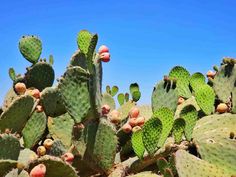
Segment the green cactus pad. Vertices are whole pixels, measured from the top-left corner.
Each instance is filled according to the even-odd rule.
[[[17,98],[13,101],[6,111],[1,114],[0,119],[0,129],[3,133],[7,127],[8,128],[12,130],[12,132],[21,132],[24,126],[27,121],[30,114],[31,113],[34,106],[34,98],[28,95],[24,95]]]
[[[152,108],[153,112],[157,111],[159,108],[163,107],[167,107],[173,111],[174,112],[175,112],[177,105],[178,99],[179,97],[178,92],[175,87],[174,89],[173,86],[173,85],[169,83],[162,81],[155,86],[153,91],[152,94]]]
[[[133,132],[131,139],[132,145],[132,147],[135,153],[139,158],[140,159],[142,159],[145,151],[145,149],[142,138],[142,130],[137,130],[139,131]]]
[[[24,36],[20,39],[19,44],[19,49],[21,53],[24,57],[26,59],[33,64],[37,62],[41,54],[42,50],[42,44],[41,40],[37,37],[33,35],[29,35],[31,36]]]
[[[24,147],[29,148],[31,148],[40,141],[40,139],[43,135],[46,129],[47,122],[47,118],[44,112],[38,113],[35,111],[34,111],[30,118],[27,122],[23,130],[22,131],[23,138],[24,142]]]
[[[225,167],[224,166],[220,167],[218,167],[205,161],[198,158],[194,156],[183,150],[178,150],[175,155],[176,166],[177,170],[179,176],[184,177],[207,177],[205,176],[213,177],[211,176],[220,177],[227,177],[232,176],[227,173],[228,172],[221,167]]]
[[[10,134],[1,134],[0,137],[0,150],[1,148],[0,155],[0,159],[4,159],[17,160],[20,152],[20,143],[18,139],[14,136]]]
[[[66,154],[66,149],[61,140],[57,139],[55,140],[54,140],[53,144],[49,151],[48,150],[48,155],[56,156],[57,157],[61,157],[65,152]]]
[[[119,111],[121,119],[123,120],[127,118],[130,111],[135,105],[135,103],[130,101],[127,102],[121,106],[117,109]]]
[[[190,85],[193,90],[193,91],[197,90],[200,86],[206,84],[205,77],[202,73],[198,72],[197,72],[193,74],[190,79]]]
[[[16,168],[17,164],[17,161],[11,160],[0,160],[0,176],[4,176],[5,175],[9,172],[14,168]]]
[[[28,69],[27,73],[25,75],[25,79],[24,77],[25,83],[27,88],[33,87],[39,89],[41,92],[44,88],[52,86],[54,81],[55,75],[54,71],[51,65],[45,62],[39,62],[29,68]]]
[[[107,172],[112,168],[115,158],[117,145],[118,141],[116,136],[115,133],[116,133],[115,129],[111,123],[106,119],[105,118],[101,118],[97,129],[94,145],[93,147],[94,147],[92,154],[91,154],[94,161],[97,165],[102,171]]]
[[[18,158],[18,164],[20,164],[24,166],[26,168],[28,168],[29,163],[32,161],[37,159],[38,157],[35,152],[29,149],[25,148],[26,149],[21,150]]]
[[[14,69],[12,68],[10,68],[8,72],[9,76],[13,82],[16,80],[16,74]]]
[[[159,171],[162,173],[160,174],[164,174],[165,173],[165,169],[168,168],[169,165],[167,160],[163,157],[161,157],[157,160],[157,164]]]
[[[206,115],[208,115],[212,113],[214,109],[215,98],[215,94],[213,88],[208,85],[202,85],[202,86],[198,88],[195,92],[195,96],[197,103],[202,110]]]
[[[172,132],[174,136],[175,141],[178,145],[181,141],[184,133],[185,128],[185,124],[186,124],[184,119],[180,118],[176,119],[175,119],[173,126],[173,128]]]
[[[121,107],[125,102],[125,95],[123,93],[119,93],[117,96],[117,99]]]
[[[106,104],[110,106],[110,109],[111,111],[115,109],[116,107],[115,101],[111,95],[107,93],[103,93],[102,98],[102,105],[105,105]]]
[[[143,133],[142,140],[143,138],[143,143],[145,147],[149,154],[154,154],[158,147],[158,143],[161,136],[162,128],[162,123],[160,119],[156,118],[151,118],[145,123],[142,129]]]
[[[94,61],[93,69],[94,73],[91,78],[90,81],[89,86],[90,84],[90,92],[91,104],[95,115],[93,116],[97,116],[96,114],[101,112],[102,100],[102,69],[102,65],[101,61]]]
[[[113,86],[111,90],[111,96],[113,97],[118,93],[119,89],[117,86]]]
[[[14,100],[18,97],[18,96],[14,90],[12,87],[11,90],[10,88],[6,95],[3,102],[3,106],[2,107],[3,111],[6,111],[7,109],[13,101]]]
[[[76,66],[77,67],[71,67],[65,72],[64,76],[65,77],[60,80],[59,86],[58,84],[59,91],[61,95],[64,102],[64,104],[68,112],[72,117],[75,121],[76,123],[80,123],[81,121],[85,119],[90,109],[90,98],[88,82],[88,73],[80,67]]]
[[[185,98],[187,98],[191,97],[191,93],[189,87],[190,75],[188,71],[184,68],[180,66],[174,66],[176,67],[172,68],[169,74],[169,78],[172,79],[176,79],[177,81],[177,88],[179,96],[181,96]]]
[[[60,158],[46,155],[34,161],[30,164],[30,170],[35,166],[42,163],[43,164],[46,166],[46,173],[45,177],[78,177],[76,172],[74,168],[69,164],[61,160]]]
[[[227,114],[213,115],[204,117],[198,121],[194,129],[193,136],[193,142],[196,144],[197,150],[200,154],[202,159],[203,159],[219,167],[224,167],[224,169],[228,171],[231,175],[236,175],[236,166],[231,164],[236,164],[236,140],[230,134],[236,134],[235,126],[236,124],[236,114],[231,114],[225,113]]]
[[[169,109],[164,107],[162,108],[161,108],[154,112],[153,116],[152,117],[152,118],[156,118],[160,120],[162,124],[162,130],[160,138],[158,143],[158,147],[162,147],[164,144],[172,129],[174,121],[174,113]]]
[[[50,134],[53,138],[55,140],[59,138],[65,147],[70,147],[72,138],[72,134],[73,130],[74,121],[68,113],[65,114],[58,117],[53,118],[49,117],[48,120],[48,129]]]
[[[231,93],[235,86],[236,74],[236,66],[231,64],[225,64],[227,65],[222,65],[219,70],[216,74],[213,81],[213,88],[219,100],[220,100],[223,102],[227,102],[229,97],[230,97]]]
[[[28,172],[24,170],[13,169],[13,170],[8,173],[5,177],[30,177]]]
[[[196,109],[193,105],[189,105],[185,107],[181,110],[180,117],[184,119],[185,121],[185,136],[188,141],[190,141],[192,138],[192,134],[194,127],[196,124],[198,117],[198,111],[197,113]]]
[[[83,158],[84,155],[86,150],[86,137],[89,137],[85,134],[87,134],[87,130],[89,129],[85,128],[87,129],[82,128],[79,126],[75,126],[73,130],[72,145],[73,143],[74,149],[74,154],[77,154]],[[97,130],[97,127],[96,128]]]
[[[81,30],[78,34],[77,40],[77,44],[79,48],[82,52],[83,53],[87,55],[89,48],[92,37],[92,35],[89,31],[85,30]]]
[[[79,50],[77,50],[72,56],[70,60],[70,66],[79,66],[84,69],[86,70],[87,68],[87,62],[85,54]]]
[[[177,110],[176,108],[175,117],[174,115],[175,119],[176,119],[180,117],[180,114],[181,112],[185,107],[189,105],[193,105],[197,111],[200,111],[201,108],[199,107],[194,96],[193,96],[189,98],[182,103],[183,104],[178,105]]]
[[[132,94],[132,99],[135,103],[136,102],[140,99],[141,96],[141,92],[139,91],[134,91]]]
[[[41,93],[40,101],[47,116],[54,117],[56,117],[66,113],[66,109],[64,105],[63,101],[60,95],[59,91],[57,87],[47,87],[49,88],[45,88]]]

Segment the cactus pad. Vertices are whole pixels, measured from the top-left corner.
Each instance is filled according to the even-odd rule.
[[[20,39],[19,44],[19,48],[21,53],[29,62],[33,63],[33,64],[37,62],[41,54],[42,50],[42,43],[40,39],[35,36],[31,35],[32,36],[24,36]]]
[[[1,134],[0,137],[0,150],[1,148],[0,155],[0,159],[6,159],[17,160],[20,152],[20,143],[18,139],[14,136],[10,134]]]
[[[173,132],[174,138],[176,143],[180,143],[182,139],[182,137],[184,133],[185,128],[185,124],[186,124],[184,119],[180,118],[176,119],[175,119],[173,127]]]
[[[102,98],[102,105],[105,105],[106,104],[110,106],[110,110],[112,111],[113,110],[116,108],[115,101],[111,95],[107,93],[103,93]]]
[[[78,177],[76,173],[76,172],[72,166],[67,163],[63,161],[59,158],[55,157],[51,157],[47,155],[44,156],[34,161],[30,164],[30,169],[31,169],[35,166],[42,163],[43,164],[46,166],[46,173],[45,177]]]
[[[145,123],[142,129],[143,133],[142,137],[145,148],[148,152],[150,154],[154,154],[158,147],[158,143],[161,136],[162,128],[162,123],[160,119],[156,118],[151,118]]]
[[[172,68],[169,74],[169,78],[172,79],[176,79],[177,81],[177,88],[179,96],[186,97],[184,98],[188,98],[192,95],[191,94],[189,87],[190,74],[189,73],[186,69],[180,66],[174,66],[176,67]]]
[[[158,143],[158,147],[162,147],[164,144],[172,129],[172,128],[174,121],[174,113],[169,109],[164,107],[162,108],[161,108],[154,112],[153,116],[151,117],[159,119],[162,123],[162,130],[160,138]]]
[[[194,127],[196,124],[198,117],[198,111],[197,113],[196,109],[193,105],[189,105],[185,107],[181,110],[180,117],[184,119],[185,121],[185,136],[188,141],[190,141],[192,138],[192,134]]]
[[[18,164],[22,164],[25,168],[28,168],[29,163],[32,161],[37,159],[38,157],[35,152],[29,149],[25,148],[26,149],[21,150],[18,158]]]
[[[4,176],[5,175],[9,172],[14,168],[16,168],[17,164],[17,161],[11,160],[0,160],[0,176]]]
[[[198,121],[194,129],[193,136],[193,140],[196,145],[197,149],[201,156],[201,158],[219,167],[223,167],[232,175],[236,174],[236,167],[231,164],[236,164],[236,143],[235,139],[230,134],[236,134],[235,126],[236,124],[236,115],[232,114],[225,114],[217,115],[213,115],[204,117]]]
[[[152,114],[152,109],[150,105],[140,105],[142,106],[137,106],[137,108],[138,108],[140,112],[140,116],[142,116],[146,119],[144,120],[149,120],[152,116],[153,112]]]
[[[7,93],[4,99],[3,105],[2,108],[4,112],[10,105],[13,101],[13,100],[17,98],[18,96],[12,87]]]
[[[174,88],[172,83],[167,83],[169,82],[160,81],[155,87],[152,94],[152,108],[153,112],[154,112],[160,108],[163,107],[167,107],[173,111],[175,112],[177,105],[177,103],[179,96],[177,91],[176,88]]]
[[[27,122],[23,130],[22,131],[23,138],[24,142],[24,147],[29,148],[33,147],[41,138],[43,135],[45,131],[47,122],[47,118],[44,112],[38,113],[35,111],[34,111],[30,118]]]
[[[231,176],[222,168],[216,166],[198,158],[194,156],[183,150],[178,150],[175,155],[176,166],[177,170],[179,176],[184,177],[190,177],[188,176],[195,177],[204,177],[209,176],[209,177],[213,176],[218,177],[227,177]]]
[[[195,96],[197,103],[204,113],[207,115],[211,114],[213,112],[215,100],[215,94],[213,88],[208,85],[202,85],[202,86],[198,88],[195,92]]]
[[[101,118],[99,123],[95,139],[93,152],[92,153],[92,157],[95,161],[95,162],[102,171],[107,172],[112,168],[115,159],[117,144],[118,143],[117,138],[115,134],[116,132],[113,126],[107,119]]]
[[[129,101],[127,102],[121,106],[117,109],[119,112],[122,120],[123,120],[128,117],[128,115],[130,111],[132,108],[133,106],[134,108],[135,104],[136,103]]]
[[[58,84],[59,91],[62,96],[63,101],[66,108],[68,112],[73,118],[76,122],[76,123],[80,123],[81,121],[85,119],[90,109],[90,98],[88,82],[88,73],[80,67],[76,66],[77,67],[70,67],[63,76],[65,77],[61,79],[59,85]]]
[[[87,68],[87,63],[85,54],[79,50],[77,50],[72,56],[70,60],[70,66],[79,66],[84,69],[86,70]]]
[[[21,96],[16,99],[12,103],[5,112],[2,113],[0,117],[0,127],[1,131],[5,131],[6,128],[8,128],[12,130],[12,132],[21,132],[21,131],[23,128],[28,119],[28,117],[30,114],[32,110],[34,105],[34,98],[28,95],[23,95],[25,96]]]
[[[205,81],[205,77],[202,73],[198,72],[197,72],[193,74],[190,79],[190,85],[193,90],[193,91],[197,90],[200,86],[206,84]]]
[[[54,140],[53,144],[49,151],[48,150],[48,154],[54,156],[59,157],[63,155],[65,152],[66,154],[66,149],[61,141],[62,140],[55,139],[57,140]]]
[[[59,139],[60,139],[64,146],[68,148],[71,144],[74,121],[68,113],[65,114],[58,117],[53,118],[49,117],[48,120],[48,128],[49,132],[53,138],[54,140]]]
[[[134,131],[131,138],[132,146],[132,147],[135,153],[139,158],[140,159],[142,159],[143,155],[144,155],[145,149],[142,138],[142,131],[141,129],[139,130],[135,132]]]
[[[224,64],[226,65],[222,65],[219,70],[216,74],[213,81],[213,88],[219,100],[220,100],[223,102],[227,102],[228,98],[230,97],[231,93],[235,86],[236,72],[236,66],[231,64]]]
[[[40,101],[47,116],[54,117],[60,116],[61,115],[65,113],[66,113],[66,109],[63,103],[63,101],[60,95],[59,91],[57,87],[47,87],[49,88],[45,88],[41,93],[41,96]]]
[[[29,68],[28,69],[27,73],[25,74],[25,78],[24,78],[27,88],[33,87],[39,89],[41,92],[44,88],[52,86],[54,81],[55,75],[54,71],[51,65],[45,62],[39,62]]]

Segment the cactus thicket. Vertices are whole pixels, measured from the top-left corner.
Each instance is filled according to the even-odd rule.
[[[93,176],[122,177],[126,176],[141,177],[179,177],[205,177],[210,176],[223,177],[236,176],[236,83],[236,60],[232,58],[224,58],[219,68],[214,66],[215,72],[207,73],[207,78],[200,72],[191,73],[181,66],[176,66],[156,84],[152,92],[151,105],[137,105],[141,95],[140,86],[136,83],[131,83],[129,87],[129,93],[120,93],[118,86],[106,86],[106,91],[102,93],[102,64],[111,60],[108,48],[104,45],[97,51],[98,34],[93,34],[86,30],[78,32],[77,41],[77,49],[70,59],[63,75],[55,81],[55,73],[53,67],[54,60],[51,54],[48,60],[40,57],[43,52],[41,39],[33,35],[23,36],[19,42],[19,50],[23,57],[31,63],[24,74],[17,74],[13,68],[9,68],[9,77],[14,82],[5,97],[0,114],[0,176],[32,177],[33,173],[42,167],[44,177],[86,177]]]

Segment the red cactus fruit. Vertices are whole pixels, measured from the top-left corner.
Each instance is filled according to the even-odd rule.
[[[36,166],[31,170],[30,175],[30,177],[44,177],[46,173],[46,166],[44,164],[40,164]]]
[[[137,124],[137,119],[135,118],[129,118],[128,122],[131,127],[135,127]]]
[[[64,154],[60,157],[63,159],[63,160],[71,164],[72,163],[74,159],[74,155],[72,153],[68,152]]]
[[[109,62],[110,60],[110,53],[106,52],[105,52],[101,54],[100,55],[100,60],[104,62]]]
[[[137,107],[133,107],[130,111],[129,114],[130,118],[137,118],[138,117],[140,112],[138,108]]]
[[[41,98],[40,97],[40,91],[37,89],[33,89],[31,92],[32,96],[37,99]]]
[[[43,146],[47,149],[50,149],[52,146],[54,142],[52,139],[47,139],[43,142]]]
[[[106,104],[102,106],[102,115],[107,115],[110,111],[110,106]]]
[[[122,130],[126,133],[130,133],[132,130],[132,128],[130,124],[128,123],[127,123],[122,126]]]
[[[16,85],[15,83],[15,87],[14,85],[15,91],[18,92],[16,93],[21,95],[24,94],[26,91],[26,85],[23,83],[17,83]]]
[[[138,126],[143,126],[145,122],[145,118],[141,116],[140,118],[139,116],[136,120]]]
[[[99,47],[98,53],[101,54],[107,52],[109,52],[109,48],[107,46],[103,45]]]

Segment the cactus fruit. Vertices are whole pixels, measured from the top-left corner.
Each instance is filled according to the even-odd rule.
[[[102,115],[106,115],[110,112],[110,108],[111,109],[109,105],[106,104],[102,106]]]
[[[129,113],[130,118],[137,118],[139,115],[139,109],[136,107],[135,107],[131,109]]]
[[[109,48],[107,46],[103,45],[99,47],[98,52],[100,54],[107,52],[109,52]]]
[[[17,94],[22,95],[26,92],[26,87],[24,83],[17,83],[14,87]]]
[[[99,55],[100,60],[103,62],[109,62],[110,60],[110,53],[106,52],[102,53]]]
[[[31,170],[30,175],[30,177],[45,177],[46,171],[46,166],[44,164],[40,164],[36,166]]]
[[[110,58],[109,49],[103,45],[97,50],[98,35],[82,29],[78,35],[77,42],[78,48],[71,58],[64,74],[58,79],[58,83],[54,84],[55,73],[53,67],[53,56],[49,55],[49,63],[43,58],[39,60],[42,50],[42,44],[38,37],[32,36],[26,36],[19,41],[19,48],[24,58],[32,63],[24,75],[16,74],[13,68],[9,68],[9,76],[13,83],[6,96],[0,110],[0,176],[29,177],[89,177],[93,176],[116,177],[135,176],[149,177],[160,176],[168,177],[231,176],[236,176],[236,145],[236,133],[235,129],[236,121],[236,88],[235,84],[236,76],[236,60],[232,58],[224,58],[220,67],[214,67],[215,72],[207,73],[208,82],[203,74],[199,72],[191,74],[182,66],[175,66],[163,80],[157,83],[152,92],[151,105],[139,105],[138,101],[141,95],[138,83],[129,84],[129,93],[119,93],[118,86],[106,86],[106,92],[102,94],[102,62],[108,62]],[[120,106],[116,107],[115,96]]]
[[[216,112],[223,113],[227,112],[228,110],[228,106],[224,103],[219,103],[221,104],[217,105]]]

